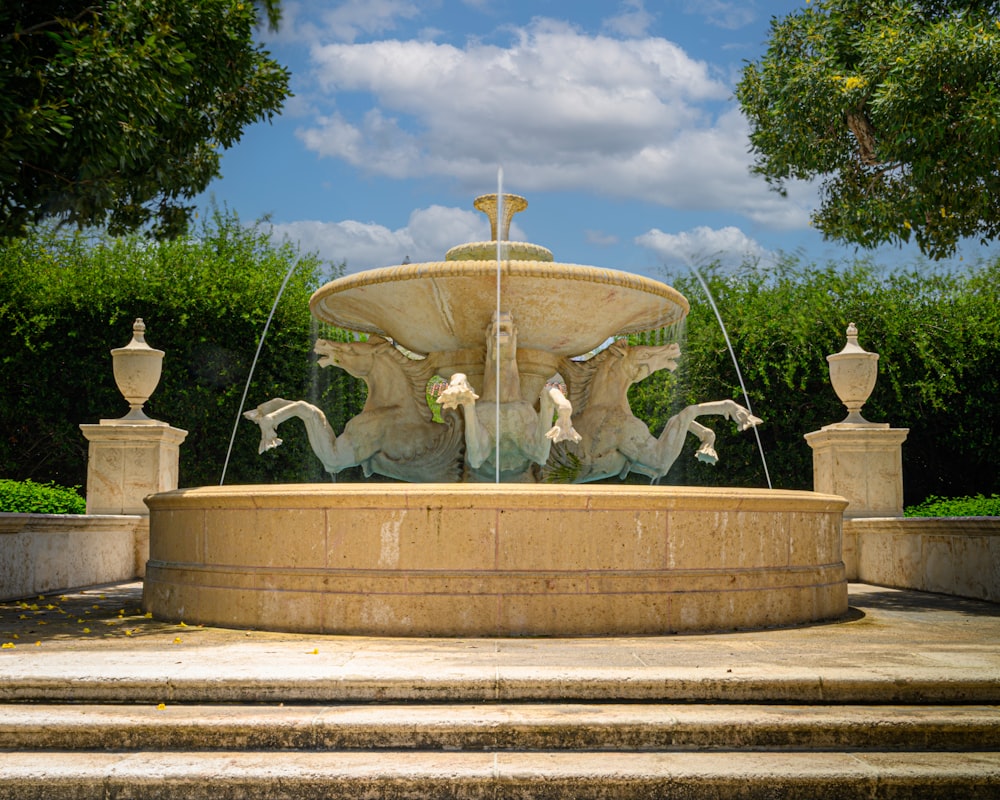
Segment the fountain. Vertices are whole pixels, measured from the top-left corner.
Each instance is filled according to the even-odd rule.
[[[683,319],[689,308],[686,298],[666,284],[616,270],[554,262],[551,251],[531,243],[505,242],[506,258],[498,258],[512,215],[528,205],[517,195],[485,195],[474,204],[489,215],[494,241],[454,246],[442,262],[400,265],[341,277],[318,289],[309,304],[316,319],[370,336],[365,342],[316,342],[321,364],[340,367],[366,381],[369,391],[364,409],[337,434],[319,407],[301,400],[271,399],[245,414],[261,428],[260,452],[279,445],[278,426],[295,416],[303,421],[313,451],[331,475],[351,465],[402,483],[219,487],[179,490],[150,497],[151,529],[144,602],[155,616],[217,625],[322,632],[399,635],[639,634],[760,627],[835,618],[847,611],[847,593],[840,547],[841,498],[804,492],[593,484],[600,479],[637,473],[659,483],[676,460],[689,433],[699,438],[698,459],[715,463],[714,432],[696,418],[719,414],[746,431],[762,421],[731,399],[692,405],[671,418],[658,438],[628,408],[627,388],[658,370],[677,368],[678,345],[637,346],[619,336],[667,327]],[[572,486],[539,482],[551,463],[572,463]],[[427,381],[444,378],[441,421],[435,421],[426,399]]]

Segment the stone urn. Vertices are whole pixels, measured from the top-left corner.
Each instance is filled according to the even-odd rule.
[[[840,352],[827,356],[831,382],[838,397],[845,405],[849,413],[840,424],[873,425],[861,416],[861,409],[869,397],[875,385],[877,377],[879,354],[865,351],[858,343],[858,332],[854,323],[850,323],[847,329],[847,343]]]
[[[112,349],[114,377],[119,390],[130,405],[130,411],[120,420],[138,422],[154,422],[143,412],[143,406],[157,386],[161,376],[163,351],[151,348],[145,341],[145,323],[139,318],[133,323],[133,338],[125,347]]]

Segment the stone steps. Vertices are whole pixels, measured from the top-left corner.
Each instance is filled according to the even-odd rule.
[[[609,751],[648,752],[730,750],[933,752],[1000,751],[1000,706],[798,706],[691,704],[550,704],[442,705],[303,705],[299,706],[111,705],[0,705],[0,751],[134,750],[139,751],[367,750],[476,751]]]
[[[3,628],[17,644],[0,655],[0,800],[133,800],[301,798],[500,800],[661,800],[886,800],[1000,800],[1000,614],[989,604],[861,587],[854,595],[857,615],[836,625],[706,636],[476,640],[327,637],[192,627],[117,618],[139,601],[100,591],[59,602],[69,621],[61,629],[55,612],[15,608]]]
[[[23,800],[133,800],[200,800],[310,799],[391,800],[530,798],[534,800],[590,800],[671,798],[729,800],[844,800],[859,798],[995,800],[1000,794],[1000,753],[674,752],[542,752],[492,753],[316,751],[254,752],[163,752],[87,753],[58,751],[43,753],[0,753],[0,799]]]
[[[561,703],[527,704],[164,705],[0,705],[0,799],[39,800],[210,798],[395,798],[574,798],[743,798],[1000,798],[1000,706],[784,706],[778,705]]]

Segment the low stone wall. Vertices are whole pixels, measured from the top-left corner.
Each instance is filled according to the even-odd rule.
[[[904,588],[1000,602],[1000,517],[887,518],[845,519],[843,523],[844,561],[848,580],[898,588]]]
[[[66,590],[75,587],[127,580],[143,576],[148,555],[148,517],[137,515],[65,515],[0,513],[0,599],[7,600]]]

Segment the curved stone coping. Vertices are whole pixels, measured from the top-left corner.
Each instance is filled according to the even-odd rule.
[[[423,354],[483,346],[486,331],[496,307],[496,260],[432,262],[389,267],[343,276],[319,288],[310,299],[310,309],[316,318],[346,329],[387,336],[412,352]],[[514,259],[500,265],[502,309],[511,313],[518,331],[518,346],[569,356],[583,355],[603,343],[608,337],[662,328],[683,320],[690,308],[687,299],[673,287],[642,276],[598,267]],[[592,309],[593,313],[579,314],[580,308]]]
[[[847,612],[847,590],[841,551],[842,498],[796,491],[630,486],[311,484],[287,486],[228,486],[178,490],[149,497],[151,532],[144,603],[156,617],[221,626],[352,634],[416,636],[614,635],[759,628],[835,618]]]
[[[806,491],[772,489],[591,484],[585,485],[529,484],[403,484],[374,483],[234,485],[180,489],[151,495],[146,500],[151,510],[189,507],[191,500],[204,503],[206,508],[282,508],[292,501],[301,506],[322,507],[334,506],[340,501],[349,501],[353,507],[384,508],[389,499],[404,506],[423,507],[428,504],[442,508],[467,508],[476,503],[505,508],[560,508],[582,510],[634,508],[637,503],[652,504],[658,509],[717,510],[720,502],[726,502],[734,511],[807,511],[815,513],[841,512],[848,504],[842,497]]]

